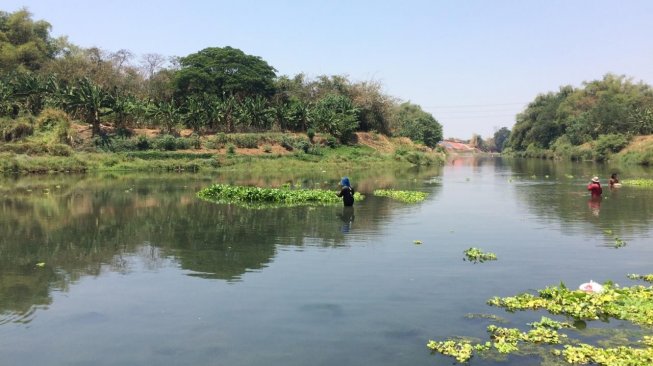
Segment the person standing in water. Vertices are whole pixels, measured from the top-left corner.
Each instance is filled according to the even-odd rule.
[[[593,177],[590,183],[587,188],[590,192],[592,198],[600,198],[602,194],[602,188],[598,177]]]
[[[339,193],[337,194],[338,196],[343,198],[343,202],[344,206],[353,206],[354,202],[354,189],[352,188],[348,177],[343,177],[340,183],[341,189]]]
[[[609,187],[612,188],[616,187],[620,187],[621,185],[618,178],[616,173],[613,173],[611,176],[610,180],[609,178]]]

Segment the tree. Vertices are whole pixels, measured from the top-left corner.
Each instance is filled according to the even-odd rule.
[[[147,79],[151,79],[159,71],[160,71],[165,64],[167,60],[163,55],[156,53],[147,53],[142,56],[140,64],[144,75]]]
[[[358,110],[349,98],[345,96],[337,94],[329,94],[318,101],[315,107],[312,111],[312,119],[314,126],[317,131],[328,133],[337,138],[343,143],[348,142],[358,127]]]
[[[511,131],[506,127],[502,127],[502,128],[496,131],[493,136],[495,149],[499,152],[503,151],[510,137]]]
[[[92,132],[94,136],[101,133],[100,124],[100,117],[112,113],[113,98],[98,85],[94,83],[88,78],[84,78],[74,87],[69,91],[67,105],[74,112],[80,113],[83,119],[88,123],[92,125]]]
[[[270,96],[274,91],[274,82],[276,70],[260,57],[249,55],[238,49],[230,47],[219,48],[213,47],[204,49],[196,53],[180,58],[180,69],[176,72],[174,82],[176,95],[183,96],[206,93],[217,95],[232,95],[237,97],[256,96],[254,95]]]
[[[485,143],[480,135],[474,133],[471,138],[469,142],[469,146],[480,150],[484,150],[485,146]]]
[[[51,25],[47,22],[42,20],[36,21],[31,19],[32,14],[24,8],[13,13],[0,11],[0,71],[5,72],[14,70],[23,71],[34,71],[40,69],[46,61],[53,59],[58,50],[57,44],[50,36]]]
[[[410,138],[411,140],[423,142],[427,146],[434,148],[438,142],[442,140],[442,127],[430,113],[423,111],[420,106],[409,102],[405,102],[400,105],[397,112],[397,125],[398,135]]]

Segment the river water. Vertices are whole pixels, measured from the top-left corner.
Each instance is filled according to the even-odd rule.
[[[106,174],[75,176],[58,175],[0,179],[0,363],[4,365],[376,365],[450,365],[455,360],[430,353],[425,346],[429,339],[443,340],[457,335],[487,341],[486,327],[494,314],[507,326],[520,328],[546,314],[529,312],[509,313],[485,304],[493,296],[509,296],[563,282],[571,288],[590,280],[631,285],[627,273],[653,274],[653,189],[625,187],[612,191],[606,185],[601,202],[591,201],[585,188],[591,177],[598,174],[604,183],[614,170],[623,178],[653,178],[653,169],[544,161],[470,157],[453,160],[442,167],[417,170],[349,171],[352,184],[367,197],[348,212],[340,206],[249,209],[197,200],[196,191],[215,182],[276,187],[284,183],[310,188],[336,188],[341,172],[271,173],[264,176],[233,172],[217,174]],[[430,194],[423,203],[407,204],[370,194],[377,188],[419,190]],[[499,359],[473,358],[472,365],[539,365],[549,361],[546,355],[519,355]],[[590,321],[585,329],[572,329],[569,336],[596,341],[593,329],[628,329],[627,323]],[[471,246],[495,253],[499,260],[481,263],[465,262],[463,251]]]

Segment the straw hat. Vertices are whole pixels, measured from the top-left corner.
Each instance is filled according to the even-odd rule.
[[[592,182],[599,183],[599,178],[595,176],[595,177],[592,178]]]

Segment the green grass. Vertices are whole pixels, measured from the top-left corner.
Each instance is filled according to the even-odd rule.
[[[287,186],[280,188],[267,188],[240,186],[236,186],[221,184],[215,184],[198,192],[198,197],[214,202],[221,203],[235,204],[247,207],[271,207],[286,206],[309,205],[329,205],[341,203],[342,199],[336,195],[335,191],[322,190],[318,189],[292,189]],[[356,192],[354,200],[359,201],[365,198]]]

